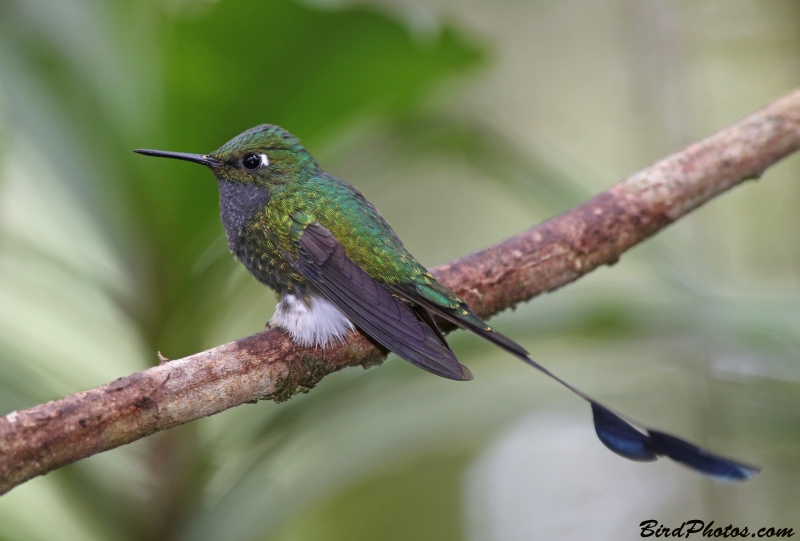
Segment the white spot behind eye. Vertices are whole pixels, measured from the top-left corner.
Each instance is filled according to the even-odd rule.
[[[261,161],[261,165],[265,167],[269,165],[269,161],[268,157],[265,153],[261,153],[260,155]]]

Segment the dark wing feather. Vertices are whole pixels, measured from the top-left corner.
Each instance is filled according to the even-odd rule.
[[[345,254],[342,245],[328,230],[318,223],[313,223],[306,226],[297,239],[299,256],[294,266],[300,274],[313,283],[316,288],[347,315],[352,322],[378,343],[415,365],[442,377],[458,380],[472,380],[472,375],[466,367],[460,364],[432,322],[421,318],[412,307],[397,297],[383,284],[376,281]]]
[[[596,434],[606,447],[623,457],[636,461],[651,461],[665,455],[705,475],[724,481],[743,481],[751,478],[758,472],[758,468],[738,463],[708,452],[679,438],[651,429],[639,430],[611,410],[563,380],[529,357],[525,349],[487,325],[462,301],[457,308],[440,306],[419,293],[413,283],[393,286],[395,293],[410,302],[428,310],[430,314],[438,316],[472,332],[512,354],[560,383],[591,404]]]

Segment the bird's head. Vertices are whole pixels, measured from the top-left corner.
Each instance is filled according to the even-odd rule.
[[[205,165],[213,171],[219,180],[258,187],[264,186],[274,190],[286,185],[293,180],[300,179],[319,170],[319,165],[301,144],[299,140],[281,127],[267,124],[263,124],[250,129],[233,138],[220,148],[206,155],[142,149],[134,151],[145,155],[183,160]]]

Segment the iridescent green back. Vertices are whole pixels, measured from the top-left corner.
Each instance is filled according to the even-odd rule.
[[[263,125],[244,132],[210,155],[230,165],[216,171],[220,181],[259,185],[269,189],[271,196],[269,202],[254,215],[241,235],[240,245],[233,251],[238,259],[261,281],[281,294],[298,290],[302,292],[313,288],[307,280],[294,271],[288,258],[298,258],[296,246],[291,237],[292,226],[295,219],[319,223],[331,232],[342,245],[346,255],[377,281],[390,284],[414,284],[419,293],[435,304],[455,308],[464,302],[460,298],[437,283],[431,274],[409,254],[398,237],[372,204],[354,187],[326,173],[293,135],[277,126]],[[263,152],[269,157],[269,167],[258,173],[250,173],[235,165],[248,152]]]

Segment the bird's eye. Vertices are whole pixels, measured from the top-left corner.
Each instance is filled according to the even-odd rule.
[[[267,166],[269,162],[266,154],[250,153],[244,156],[242,160],[242,164],[246,170],[254,171],[262,166]]]

